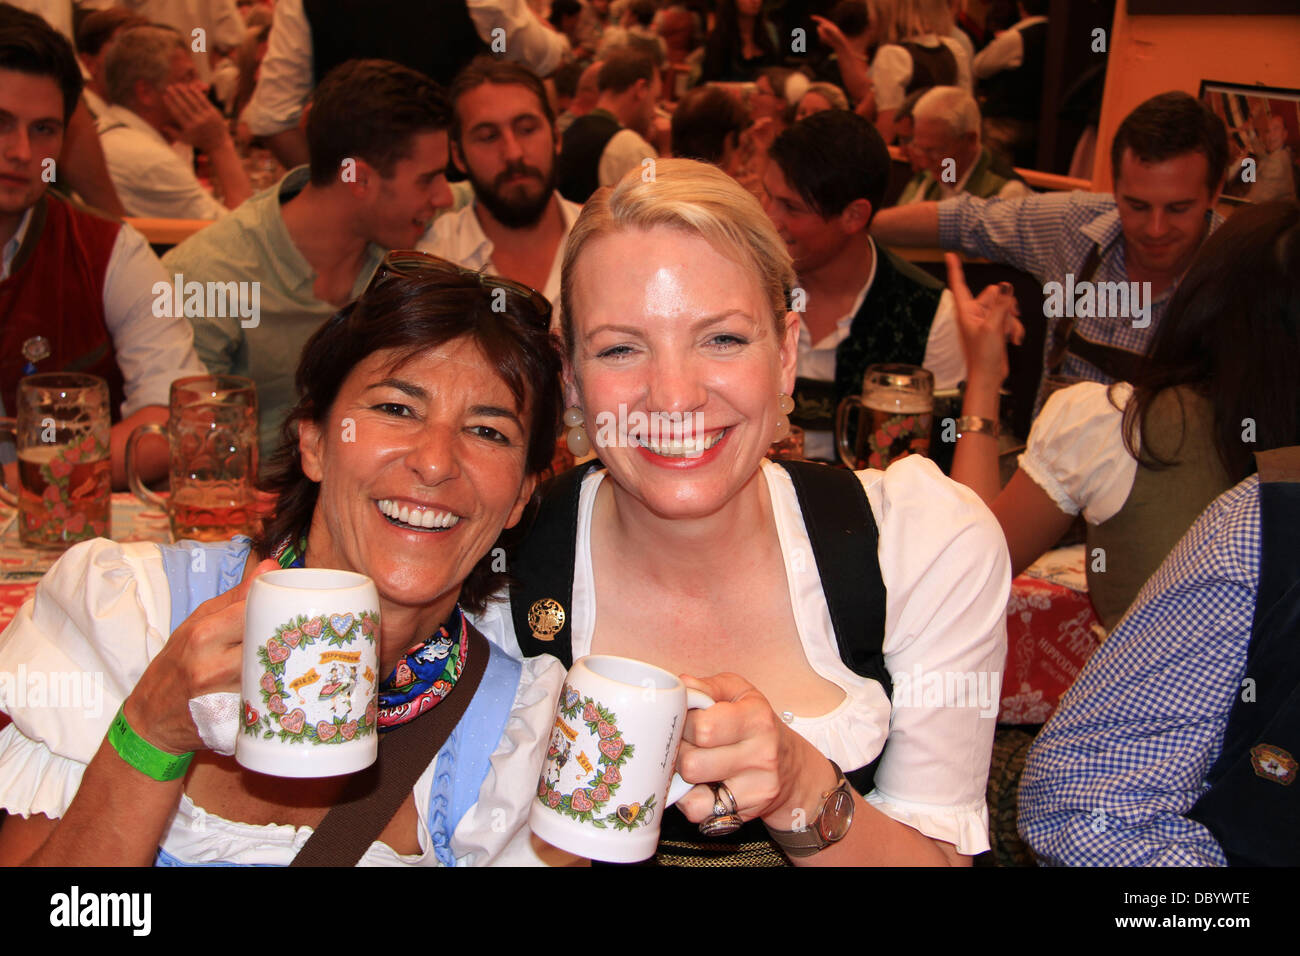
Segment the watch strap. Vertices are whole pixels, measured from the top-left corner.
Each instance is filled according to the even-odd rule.
[[[177,779],[184,776],[194,755],[193,752],[177,755],[161,750],[136,733],[124,717],[124,703],[112,721],[108,733],[108,741],[126,763],[153,779],[163,782]]]
[[[828,840],[822,835],[820,824],[821,819],[831,798],[836,794],[842,792],[851,794],[850,784],[838,765],[832,760],[831,765],[837,775],[837,784],[822,794],[817,814],[804,828],[796,830],[779,830],[768,826],[769,835],[789,857],[800,858],[812,856],[829,846],[836,841]]]

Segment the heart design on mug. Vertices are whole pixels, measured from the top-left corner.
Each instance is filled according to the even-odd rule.
[[[291,712],[280,717],[280,724],[282,728],[292,734],[297,734],[302,731],[305,721],[305,712],[300,708],[296,708]]]
[[[612,760],[617,760],[621,755],[625,748],[625,744],[623,740],[619,739],[607,739],[599,741],[599,750]]]
[[[605,739],[612,737],[617,733],[617,728],[612,724],[606,721],[600,720],[597,726],[597,732],[600,738]]]
[[[288,659],[291,653],[290,649],[273,637],[267,642],[266,647],[268,658],[273,663],[280,663]]]
[[[302,631],[299,627],[294,629],[282,631],[281,639],[286,642],[292,647],[296,648],[301,640]]]
[[[601,783],[600,785],[591,790],[591,799],[596,803],[605,803],[610,797],[610,791],[607,784]]]
[[[322,720],[316,724],[317,737],[323,743],[328,741],[334,737],[338,731],[338,727],[332,723]]]
[[[586,790],[582,789],[578,789],[571,795],[570,802],[571,807],[577,812],[584,813],[594,809],[594,804]]]
[[[268,710],[278,715],[282,715],[286,713],[287,707],[281,695],[279,694],[274,694],[269,697],[267,704]]]
[[[264,672],[259,682],[262,689],[268,693],[275,693],[277,688],[275,676],[269,672]]]
[[[612,766],[602,774],[602,781],[611,785],[618,785],[621,781],[621,772],[617,766]]]
[[[547,805],[553,808],[558,806],[561,801],[561,796],[558,791],[552,790],[547,795]]]
[[[365,721],[368,726],[374,726],[377,719],[377,704],[372,700],[367,706],[365,714]]]
[[[599,713],[594,703],[589,701],[584,708],[583,713],[584,720],[591,721],[596,721],[600,719]]]
[[[334,632],[340,637],[346,637],[351,630],[355,622],[354,614],[350,613],[342,615],[332,615],[330,618],[330,625]]]
[[[315,617],[301,625],[303,631],[314,639],[319,637],[323,627],[323,623],[321,618]]]
[[[345,740],[352,740],[356,735],[358,728],[358,721],[354,720],[344,723],[340,728],[340,732]]]
[[[538,791],[538,797],[544,798],[547,796],[549,789],[547,782],[544,778],[539,780]]]
[[[641,806],[638,802],[631,805],[622,805],[617,808],[616,813],[620,820],[625,824],[630,826],[635,821],[639,815],[641,810]]]

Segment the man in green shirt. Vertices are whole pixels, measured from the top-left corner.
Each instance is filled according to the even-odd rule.
[[[195,350],[210,372],[250,376],[258,387],[262,468],[279,445],[282,422],[296,401],[294,376],[303,344],[327,318],[361,294],[388,248],[413,248],[438,210],[453,204],[445,177],[451,111],[439,89],[423,75],[385,60],[357,60],[338,66],[318,86],[307,126],[311,165],[291,170],[279,184],[247,200],[231,214],[172,249],[162,260],[177,289],[237,284],[238,296],[184,297],[181,306],[194,328]]]

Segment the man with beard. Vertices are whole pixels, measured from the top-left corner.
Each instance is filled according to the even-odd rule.
[[[525,67],[485,56],[473,60],[457,77],[448,93],[453,107],[452,156],[472,184],[475,199],[469,205],[436,220],[417,248],[469,268],[508,278],[541,291],[553,303],[558,304],[564,243],[581,206],[563,199],[555,189],[557,144],[553,112],[541,81]]]

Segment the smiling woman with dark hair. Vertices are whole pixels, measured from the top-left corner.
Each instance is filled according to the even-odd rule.
[[[0,831],[0,863],[113,864],[289,864],[351,785],[352,777],[295,780],[268,777],[240,767],[229,755],[236,723],[217,720],[196,699],[239,690],[245,599],[254,577],[277,566],[342,569],[368,575],[378,589],[381,618],[378,729],[399,732],[380,748],[380,768],[390,747],[428,734],[422,714],[470,694],[458,726],[427,766],[412,760],[418,779],[390,817],[372,816],[377,838],[348,859],[307,854],[313,863],[451,865],[536,862],[525,823],[563,671],[549,658],[521,665],[487,643],[463,616],[493,588],[491,547],[518,520],[555,445],[559,360],[547,330],[550,308],[537,293],[413,253],[392,253],[356,305],[337,314],[308,342],[297,373],[302,399],[291,416],[277,468],[275,515],[258,541],[162,546],[97,540],[72,548],[52,569],[0,639],[0,669],[37,671],[78,666],[106,673],[104,713],[2,703],[15,722],[0,733],[0,805],[12,814]],[[451,647],[444,670],[421,681],[420,651],[436,640]],[[482,667],[477,686],[460,684]]]

